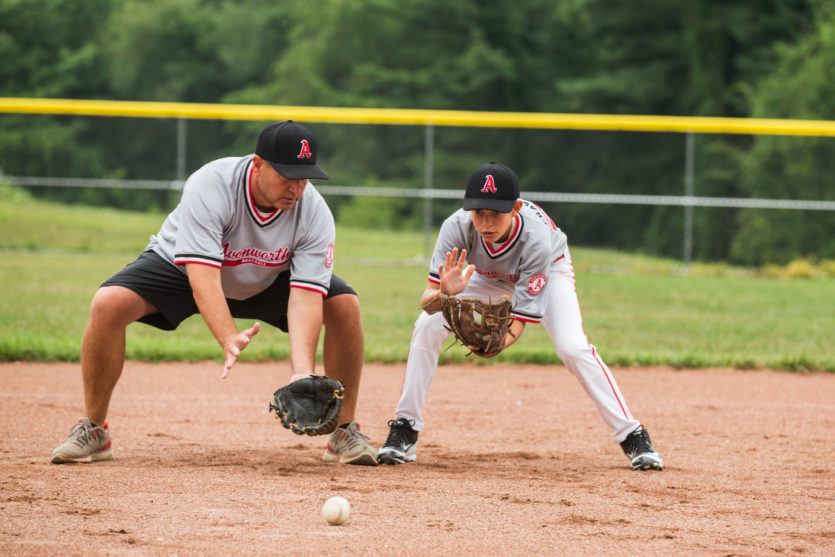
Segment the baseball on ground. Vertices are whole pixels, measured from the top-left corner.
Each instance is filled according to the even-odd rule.
[[[322,508],[322,514],[325,520],[330,524],[335,525],[339,525],[343,523],[349,518],[350,512],[350,506],[348,502],[345,498],[336,496],[337,497],[332,497],[325,502]]]

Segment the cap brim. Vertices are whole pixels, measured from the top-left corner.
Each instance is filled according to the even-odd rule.
[[[463,202],[463,209],[468,211],[472,210],[485,209],[503,213],[508,213],[512,211],[517,200],[502,200],[482,198],[465,198]]]
[[[318,166],[313,164],[284,165],[267,161],[277,172],[286,178],[293,179],[329,179],[328,174]]]

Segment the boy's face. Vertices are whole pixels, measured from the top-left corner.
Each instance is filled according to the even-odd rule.
[[[510,234],[512,227],[513,220],[521,207],[521,201],[517,201],[516,205],[510,213],[503,213],[486,209],[478,209],[469,211],[473,223],[477,231],[486,242],[495,243],[500,243],[506,241]]]

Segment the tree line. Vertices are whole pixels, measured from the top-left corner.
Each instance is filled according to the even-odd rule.
[[[835,119],[835,4],[829,0],[645,0],[636,3],[611,0],[329,0],[269,3],[247,0],[0,0],[0,96],[321,106],[419,108],[500,111]],[[680,134],[575,131],[436,128],[433,183],[437,188],[462,188],[470,171],[487,160],[500,160],[516,170],[523,190],[680,195],[683,191],[684,141]],[[175,179],[176,123],[142,119],[0,114],[0,172],[9,175]],[[699,196],[834,199],[832,139],[764,136],[700,135],[696,136],[695,193]],[[694,212],[694,257],[745,264],[782,263],[799,256],[835,258],[835,219],[830,212],[697,208]],[[424,185],[424,132],[421,127],[340,125],[314,125],[323,148],[321,161],[337,184],[415,188]],[[680,257],[683,208],[563,204],[546,204],[545,208],[576,244],[605,246]],[[189,121],[188,171],[215,157],[250,153],[263,122]],[[359,198],[330,200],[341,223],[396,228],[420,225],[424,206],[410,199]],[[86,189],[37,188],[32,192],[68,202],[164,211],[176,203],[176,193]],[[438,223],[455,204],[437,202],[434,217]]]

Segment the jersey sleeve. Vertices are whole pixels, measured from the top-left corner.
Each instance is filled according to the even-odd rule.
[[[174,263],[178,265],[189,263],[199,263],[221,268],[223,261],[222,239],[225,222],[230,218],[234,201],[220,174],[208,166],[204,166],[193,174],[186,182],[178,211],[179,221],[174,252]]]
[[[430,262],[428,281],[440,285],[439,268],[444,262],[446,253],[454,248],[458,248],[459,252],[463,249],[470,251],[471,247],[468,240],[469,236],[466,230],[467,226],[471,226],[469,219],[462,219],[461,215],[464,211],[458,210],[445,220],[440,229],[439,233]]]
[[[296,239],[293,249],[290,269],[291,273],[290,288],[302,288],[316,291],[327,297],[331,279],[334,261],[335,227],[332,213],[321,195],[313,190],[303,198],[304,207],[299,217]]]

